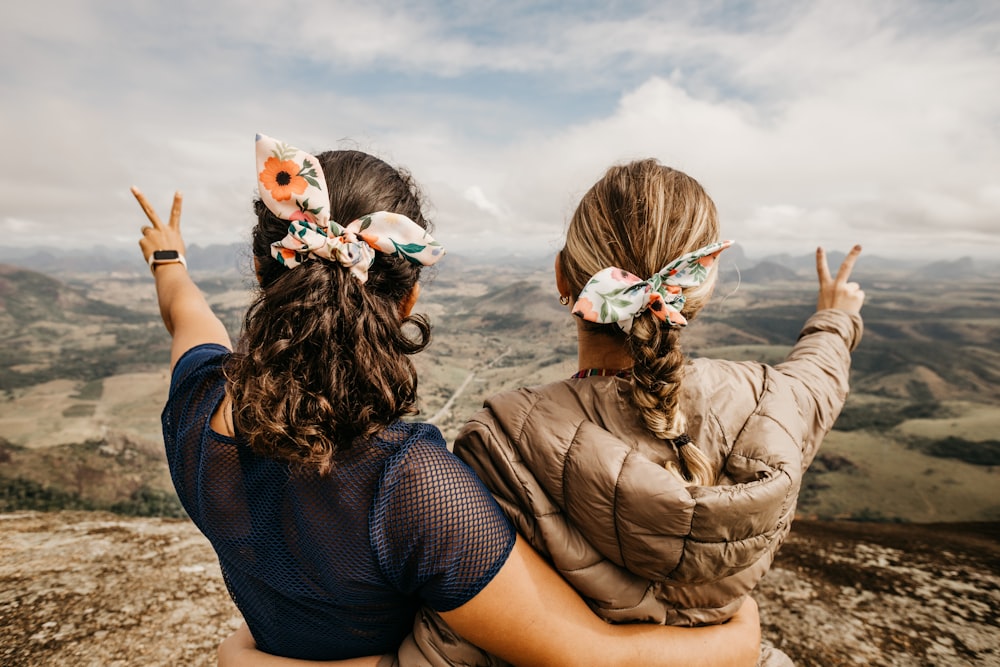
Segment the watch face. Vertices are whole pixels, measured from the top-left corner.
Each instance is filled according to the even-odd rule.
[[[153,261],[175,260],[179,259],[179,252],[175,250],[156,250],[153,254]]]

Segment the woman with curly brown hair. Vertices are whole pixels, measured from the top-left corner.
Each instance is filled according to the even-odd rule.
[[[409,357],[427,345],[430,331],[425,318],[410,314],[418,297],[420,269],[437,261],[444,251],[428,234],[418,195],[408,175],[363,152],[335,151],[314,156],[267,137],[257,137],[259,196],[253,245],[260,290],[245,319],[239,348],[233,353],[228,335],[187,273],[179,224],[181,198],[176,195],[168,224],[163,224],[138,190],[133,190],[150,221],[139,244],[154,274],[162,318],[172,338],[170,395],[163,413],[163,432],[172,479],[187,512],[216,549],[229,591],[243,614],[257,648],[253,659],[357,660],[352,664],[392,663],[420,608],[427,608],[462,636],[491,653],[516,664],[751,665],[759,632],[755,606],[749,601],[730,625],[695,629],[605,624],[523,540],[519,539],[497,503],[470,469],[450,453],[435,426],[400,419],[414,412],[417,376]]]

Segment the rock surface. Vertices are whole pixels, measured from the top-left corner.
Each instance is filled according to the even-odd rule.
[[[211,547],[187,520],[133,519],[98,512],[0,513],[0,664],[9,667],[115,667],[129,665],[215,665],[215,646],[240,623],[240,615],[229,598]],[[913,525],[800,521],[796,523],[773,568],[757,591],[765,640],[781,647],[799,666],[880,665],[1000,665],[1000,524]]]

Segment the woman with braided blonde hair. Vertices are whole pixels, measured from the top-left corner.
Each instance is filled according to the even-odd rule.
[[[548,559],[601,617],[613,623],[651,622],[698,627],[728,620],[764,575],[791,526],[803,474],[835,420],[847,396],[850,354],[861,337],[864,293],[848,279],[861,247],[852,248],[835,279],[830,276],[824,252],[818,248],[819,301],[786,360],[772,367],[760,363],[684,358],[680,343],[684,327],[708,301],[716,278],[715,261],[732,242],[721,240],[715,205],[696,180],[650,159],[612,167],[583,197],[568,226],[566,241],[554,264],[560,299],[577,318],[579,372],[567,380],[492,396],[456,437],[455,452],[483,479],[523,537]],[[792,664],[783,652],[764,646],[758,664],[772,666]],[[426,651],[446,644],[418,627],[415,638]]]
[[[582,295],[572,310],[580,319],[580,338],[597,340],[601,354],[614,354],[617,358],[580,359],[585,366],[630,371],[630,397],[649,433],[663,441],[676,443],[677,460],[667,461],[667,467],[693,484],[710,485],[716,480],[709,458],[685,436],[685,417],[678,403],[685,360],[680,343],[681,328],[700,311],[711,295],[718,273],[710,270],[717,255],[732,242],[711,246],[719,237],[719,224],[715,204],[695,180],[681,172],[660,165],[652,159],[612,168],[580,202],[569,227],[564,248],[556,258],[556,273],[560,295]],[[694,255],[695,265],[705,268],[702,280],[689,280],[687,286],[669,285],[665,288],[682,308],[662,303],[656,290],[647,291],[653,298],[647,316],[628,316],[612,322],[594,310],[594,288],[584,293],[585,284],[607,267],[617,267],[632,275],[631,282],[639,283],[637,276],[659,276],[667,258],[678,258],[708,247],[709,251]],[[607,337],[615,342],[610,345],[604,344]]]

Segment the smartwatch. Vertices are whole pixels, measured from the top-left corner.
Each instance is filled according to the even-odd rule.
[[[149,256],[149,262],[150,270],[154,272],[157,265],[164,264],[179,263],[187,267],[186,259],[176,250],[156,250]]]

